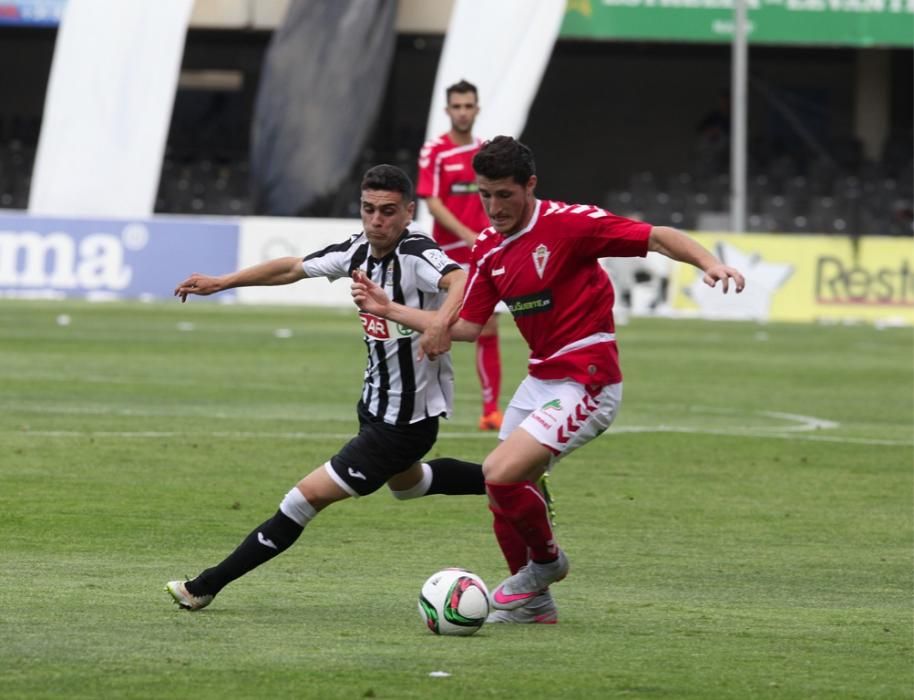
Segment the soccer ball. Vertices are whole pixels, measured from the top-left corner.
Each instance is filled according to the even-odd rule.
[[[420,615],[430,631],[439,635],[467,636],[476,633],[484,623],[489,612],[489,600],[487,588],[481,578],[466,570],[458,568],[448,568],[433,574],[422,586],[419,597],[418,607]]]

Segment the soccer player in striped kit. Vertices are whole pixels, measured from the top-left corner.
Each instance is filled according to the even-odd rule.
[[[359,313],[368,353],[363,389],[358,405],[359,433],[328,461],[312,471],[285,495],[276,514],[254,529],[228,557],[190,581],[168,581],[165,589],[182,609],[197,610],[208,606],[224,586],[289,548],[321,510],[342,499],[367,495],[387,484],[396,499],[410,499],[433,494],[485,494],[481,465],[450,459],[421,460],[437,439],[439,419],[452,411],[453,375],[450,356],[419,357],[419,334],[367,312]],[[401,303],[430,310],[446,328],[457,316],[467,274],[426,235],[406,229],[414,214],[413,186],[405,172],[390,165],[379,165],[367,171],[361,183],[362,231],[341,242],[307,256],[278,258],[218,277],[195,273],[177,286],[174,294],[185,301],[188,295],[208,295],[234,287],[287,284],[312,277],[347,278],[357,269]]]
[[[500,136],[485,144],[473,160],[480,195],[492,225],[477,237],[460,317],[448,330],[433,316],[391,301],[380,287],[357,275],[352,294],[360,308],[424,332],[422,347],[430,357],[447,351],[451,340],[474,341],[499,299],[506,303],[531,350],[527,375],[508,404],[497,447],[486,457],[483,467],[495,535],[513,574],[492,590],[493,622],[531,623],[556,621],[556,609],[549,586],[567,576],[570,562],[556,541],[545,500],[535,484],[557,461],[604,432],[614,420],[622,399],[622,384],[612,311],[614,298],[613,286],[599,262],[599,258],[644,256],[651,250],[702,269],[704,283],[741,292],[746,282],[739,271],[724,264],[694,240],[678,230],[619,217],[596,206],[541,200],[534,195],[537,181],[532,150],[509,136]]]
[[[479,110],[477,88],[465,79],[446,88],[447,105],[445,109],[452,124],[449,131],[425,143],[420,151],[417,196],[424,198],[434,220],[433,237],[451,259],[467,268],[470,261],[470,251],[479,232],[490,225],[479,198],[472,160],[483,142],[471,133]],[[482,413],[479,423],[480,430],[499,430],[503,419],[499,406],[501,367],[497,315],[493,314],[485,323],[476,341],[476,367],[482,394]]]

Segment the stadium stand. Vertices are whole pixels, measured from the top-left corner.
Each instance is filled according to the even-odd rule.
[[[845,110],[830,123],[836,135],[819,134],[817,147],[799,143],[773,128],[774,116],[766,112],[750,125],[747,229],[762,232],[911,236],[914,216],[914,145],[910,127],[910,89],[898,90],[900,79],[893,86],[891,126],[879,153],[866,153],[853,134],[846,104],[850,98],[832,85]],[[182,69],[184,83],[178,93],[155,205],[156,213],[227,215],[257,214],[251,191],[249,153],[252,112],[262,58],[269,41],[268,22],[263,29],[190,31]],[[598,163],[583,163],[584,176],[564,172],[568,190],[617,212],[693,229],[720,230],[727,226],[730,189],[728,139],[693,131],[696,120],[689,119],[682,133],[691,133],[693,142],[657,132],[655,151],[681,149],[685,157],[671,157],[669,169],[658,168],[659,157],[634,169],[627,166],[634,158],[623,152],[614,170],[590,195],[582,186],[604,175]],[[381,119],[342,186],[298,214],[305,216],[351,217],[357,214],[354,193],[361,172],[377,162],[391,162],[414,176],[418,149],[423,142],[429,95],[442,43],[441,36],[400,35]],[[26,209],[41,118],[41,101],[53,47],[53,31],[45,30],[16,33],[8,29],[2,36],[9,56],[33,52],[27,81],[0,80],[13,98],[0,108],[0,209]],[[565,157],[565,152],[545,137],[559,132],[554,101],[564,103],[579,92],[573,76],[601,71],[581,70],[581,66],[626,66],[636,82],[663,74],[656,67],[683,63],[683,48],[559,42],[552,60],[556,67],[544,77],[540,110],[534,109],[523,137],[532,143],[543,161]],[[577,152],[605,153],[612,140],[598,135],[631,123],[626,115],[613,116],[618,100],[587,93],[599,120],[587,122],[589,103],[570,105],[581,125],[563,140],[598,139]],[[688,56],[696,56],[694,67],[727,63],[725,50],[690,46]],[[238,86],[184,80],[189,73],[216,70],[232,75]],[[759,50],[754,55],[755,66],[777,66],[783,52]],[[853,64],[852,51],[820,53],[837,67]],[[812,131],[823,110],[800,104],[798,120],[808,117]],[[911,74],[897,68],[909,61],[909,50],[892,59],[895,73],[902,79]],[[645,139],[632,138],[625,149],[642,154]],[[566,193],[553,191],[566,182],[543,183],[544,190],[560,197]],[[681,105],[699,117],[702,106]],[[616,90],[628,90],[627,83],[614,83]],[[205,2],[198,11],[204,19]]]
[[[912,194],[914,190],[910,134],[897,134],[888,140],[881,160],[870,162],[861,156],[859,145],[852,138],[836,140],[829,149],[830,157],[781,154],[768,158],[758,151],[750,153],[751,172],[747,184],[747,227],[750,231],[904,236],[912,234]],[[727,213],[730,182],[726,172],[704,173],[683,171],[662,182],[651,173],[638,173],[632,176],[628,189],[610,190],[603,204],[616,213],[636,215],[650,221],[667,221],[689,229],[699,227],[708,213]]]
[[[890,136],[879,161],[866,161],[850,139],[834,143],[833,159],[782,154],[765,159],[758,152],[749,155],[753,168],[747,184],[748,204],[747,227],[750,231],[904,236],[912,234],[914,184],[911,135],[902,133]],[[226,215],[245,215],[253,213],[246,153],[215,147],[206,149],[170,147],[165,157],[155,210],[160,213]],[[629,188],[608,191],[603,203],[609,210],[692,229],[700,228],[709,215],[728,211],[729,179],[727,173],[678,172],[665,179],[647,171],[632,175]],[[26,209],[39,123],[37,119],[11,118],[0,124],[0,209]],[[352,189],[357,186],[357,174],[375,162],[391,162],[413,173],[417,156],[409,147],[383,150],[370,147],[363,152],[350,177],[335,194],[315,204],[307,214],[313,216],[354,216]]]

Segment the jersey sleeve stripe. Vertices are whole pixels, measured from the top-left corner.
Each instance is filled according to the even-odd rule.
[[[467,300],[479,275],[479,271],[478,268],[474,270],[474,273],[466,285],[463,298],[464,302]]]
[[[349,249],[361,234],[357,234],[349,237],[347,240],[339,243],[332,244],[324,248],[309,254],[303,258],[303,261],[307,261],[319,258],[335,252],[347,252]]]
[[[434,155],[433,170],[432,191],[430,196],[436,197],[440,197],[440,172],[442,163],[441,162],[441,153]]]

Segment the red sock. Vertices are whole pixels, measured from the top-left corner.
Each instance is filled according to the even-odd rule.
[[[526,543],[500,509],[490,503],[490,509],[494,515],[493,528],[495,535],[512,575],[528,562],[528,549]]]
[[[558,549],[550,523],[547,505],[544,498],[535,485],[528,481],[507,484],[485,483],[491,502],[514,527],[529,549],[531,558],[535,561],[544,562],[556,559]]]
[[[483,414],[487,415],[498,410],[498,401],[500,392],[501,370],[499,343],[497,335],[478,336],[476,347],[476,366],[482,392],[483,406]]]

